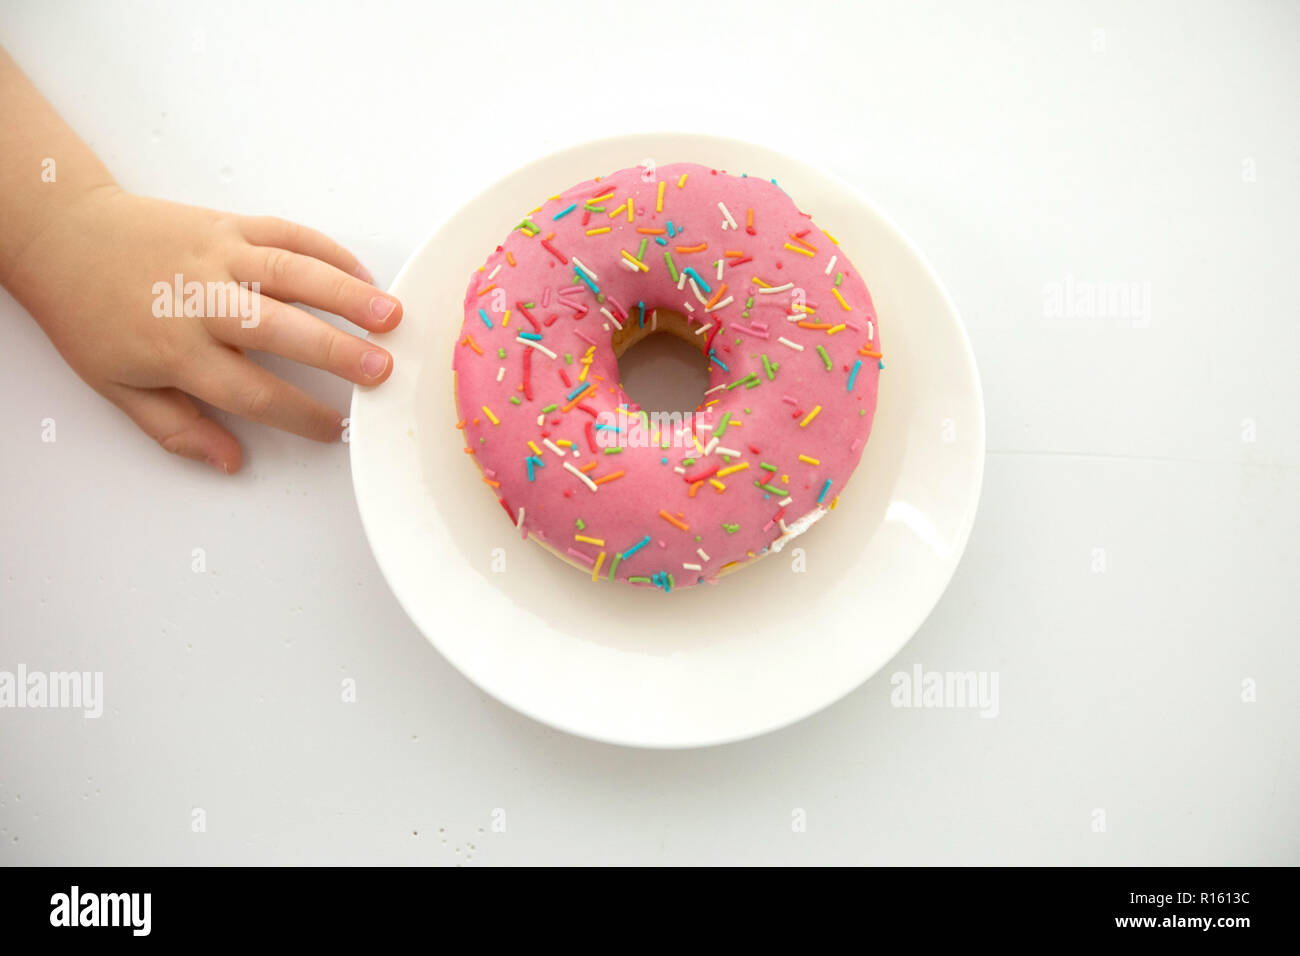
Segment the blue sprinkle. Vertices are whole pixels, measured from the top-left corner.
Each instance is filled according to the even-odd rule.
[[[855,380],[861,365],[861,360],[858,360],[855,364],[849,376],[847,384],[847,390],[852,392],[855,382]]]
[[[478,311],[480,317],[487,328],[492,329],[493,325],[484,309],[480,308]]]
[[[638,306],[640,310],[639,323],[639,327],[643,328],[645,323],[645,307],[643,301],[639,301]]]
[[[586,284],[593,294],[599,295],[600,291],[598,287],[590,280],[586,274],[576,267],[574,267],[575,274]]]
[[[553,221],[561,218],[577,208],[576,204],[572,204],[563,210],[553,216]]]
[[[675,234],[675,228],[673,223],[670,219],[666,224],[667,231],[669,237],[673,237]]]
[[[608,431],[621,432],[621,428],[614,426],[601,423],[596,423],[593,428],[598,431]]]
[[[580,394],[587,389],[590,383],[582,382],[571,391],[566,397],[567,401],[572,401]]]
[[[534,465],[533,456],[526,457],[526,462],[528,474],[528,478],[530,482],[534,481]]]
[[[661,458],[661,464],[664,465],[668,465],[669,461],[670,460],[666,457],[662,457],[664,458]]]
[[[706,294],[712,291],[707,284],[693,267],[686,267],[683,272],[693,277],[697,283]]]
[[[826,496],[832,484],[832,479],[827,479],[817,499],[818,504],[821,504]]]
[[[884,363],[883,365],[883,360],[878,361],[878,366],[879,370],[884,370],[885,368]]]
[[[521,338],[537,341],[542,341],[542,335],[537,333],[529,332],[521,332],[517,334]]]
[[[658,244],[666,247],[667,241],[662,236],[658,236],[653,240]]]
[[[729,368],[717,357],[715,351],[711,349],[709,353],[709,358],[724,370],[729,372]]]
[[[650,536],[646,535],[642,540],[622,554],[622,559],[625,560],[649,544],[651,540]]]

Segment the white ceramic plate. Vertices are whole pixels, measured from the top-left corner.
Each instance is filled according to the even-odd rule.
[[[985,448],[983,401],[975,361],[956,309],[928,264],[897,228],[850,188],[797,160],[752,144],[705,135],[645,134],[591,142],[545,157],[508,176],[451,216],[408,260],[390,289],[404,304],[404,322],[381,339],[395,357],[395,372],[382,388],[356,388],[350,413],[351,462],[360,515],[379,566],[405,611],[439,651],[477,686],[532,718],[574,734],[629,746],[683,748],[735,741],[786,726],[835,702],[879,670],[917,630],[943,593],[965,546],[979,499]],[[451,365],[468,277],[527,211],[566,186],[649,159],[662,163],[688,161],[777,180],[817,224],[832,233],[868,283],[877,309],[885,363],[874,426],[863,459],[834,512],[781,552],[710,585],[672,592],[600,584],[519,536],[467,457],[456,425]]]

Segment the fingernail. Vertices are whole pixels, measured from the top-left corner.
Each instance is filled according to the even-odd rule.
[[[396,301],[382,296],[375,296],[370,301],[370,313],[372,320],[382,324],[396,309]]]
[[[357,277],[366,282],[373,285],[374,283],[374,277],[364,265],[359,264],[354,272]]]
[[[362,372],[368,377],[374,378],[383,373],[387,368],[389,359],[387,353],[381,350],[370,350],[363,354],[361,361]]]
[[[225,474],[229,474],[229,470],[223,461],[213,456],[211,456],[206,458],[206,463]]]

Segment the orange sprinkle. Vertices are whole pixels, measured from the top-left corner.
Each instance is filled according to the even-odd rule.
[[[479,347],[472,337],[468,332],[461,344],[466,345],[478,354],[482,355],[483,351],[481,347]]]
[[[592,480],[594,484],[598,485],[615,480],[624,476],[625,472],[621,470]]]
[[[515,267],[516,263],[514,258],[512,252],[508,251],[506,253],[506,258],[507,262],[511,267]]]
[[[660,228],[654,228],[638,227],[636,231],[640,234],[655,235],[660,235],[665,234],[666,229]]]
[[[726,284],[722,283],[718,289],[708,301],[705,306],[706,310],[712,307],[720,299],[727,288]]]
[[[664,510],[660,509],[659,514],[660,516],[678,528],[683,531],[689,531],[689,526],[671,515]]]
[[[683,246],[679,245],[674,248],[679,253],[691,253],[703,251],[707,248],[707,242],[702,242],[695,246]]]
[[[792,232],[789,237],[792,241],[811,250],[816,251],[816,247],[805,241]]]
[[[486,286],[477,292],[478,297],[483,295],[495,288],[497,284],[493,283]]]
[[[797,322],[798,327],[812,329],[827,330],[833,327],[828,323],[816,323],[804,321]]]
[[[598,463],[595,461],[591,461],[584,465],[579,468],[581,472],[585,473],[589,472],[597,467]]]
[[[724,250],[724,257],[728,257],[732,258],[743,257],[744,255],[743,251],[737,250]]]
[[[704,484],[702,479],[691,484],[688,497],[694,498],[698,489]]]
[[[562,406],[561,411],[566,413],[570,410],[577,404],[585,399],[595,388],[594,383],[588,383],[587,388],[576,396],[573,400]]]
[[[858,354],[874,358],[881,358],[883,353],[876,351],[871,351],[865,348],[858,349]]]
[[[493,487],[497,488],[501,487],[500,482],[490,479],[485,476],[481,476],[481,480],[487,484]]]

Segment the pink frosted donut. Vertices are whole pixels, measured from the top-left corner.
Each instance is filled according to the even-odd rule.
[[[736,176],[691,163],[653,168],[634,167],[578,184],[531,211],[471,278],[453,362],[459,422],[470,454],[516,527],[597,580],[623,581],[669,591],[707,581],[783,546],[832,509],[858,462],[870,434],[882,361],[875,311],[866,285],[830,235],[817,228],[774,181]],[[694,414],[647,413],[631,403],[619,384],[618,355],[655,332],[668,332],[696,345],[709,357],[709,388]]]

